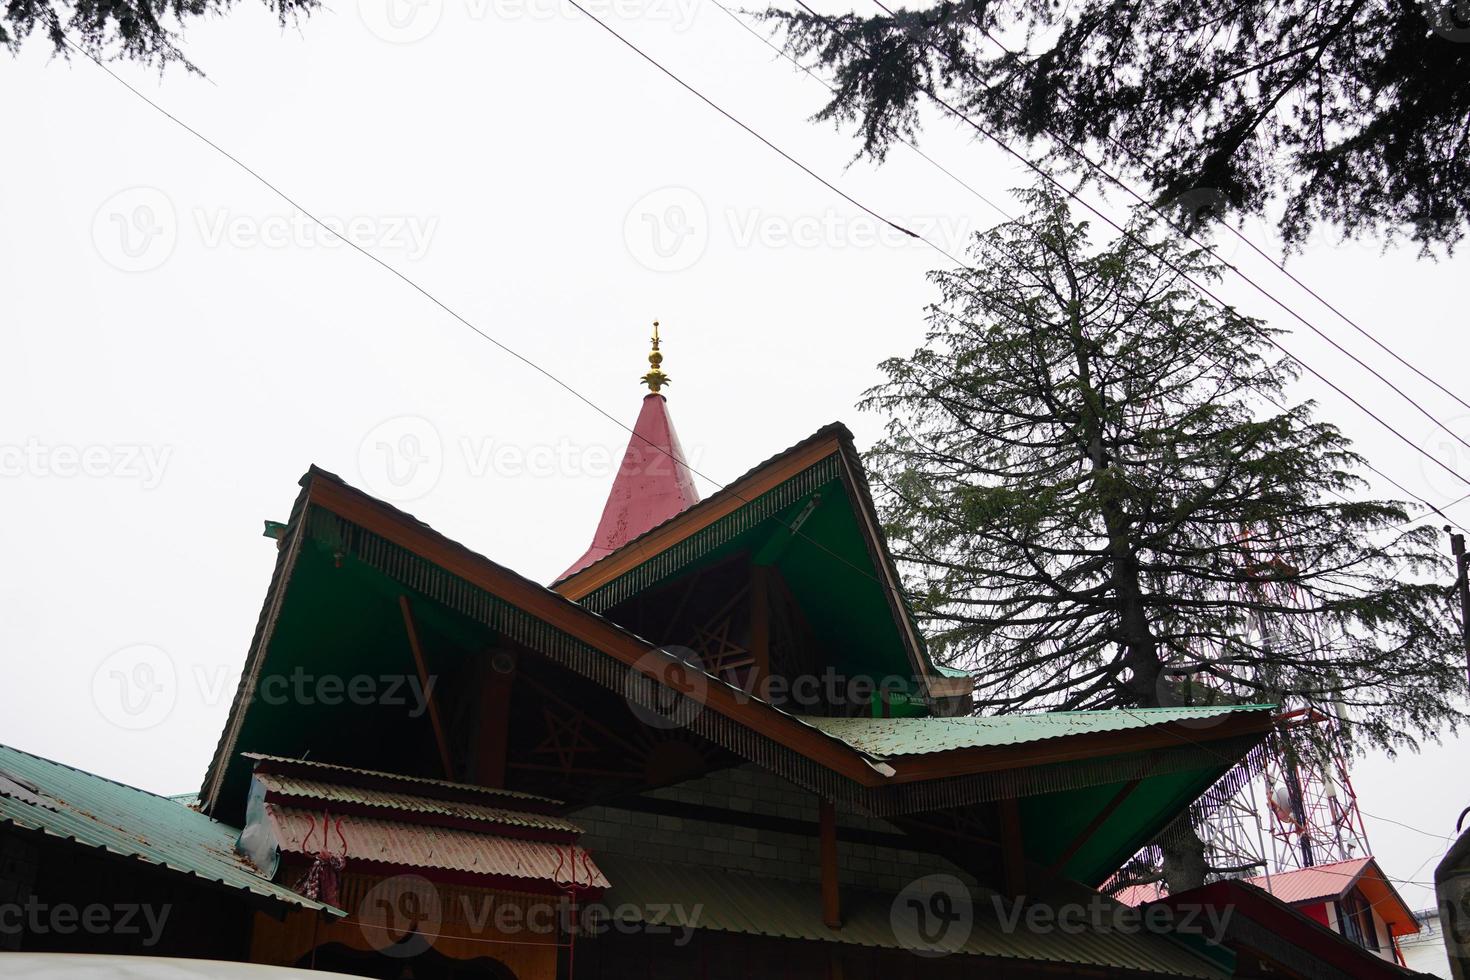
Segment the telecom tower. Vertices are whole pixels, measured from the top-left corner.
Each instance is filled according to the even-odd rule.
[[[1372,855],[1349,772],[1346,737],[1341,718],[1308,706],[1288,711],[1263,748],[1264,760],[1260,770],[1225,804],[1202,816],[1199,832],[1210,852],[1210,864],[1230,875],[1257,876],[1332,863]]]
[[[1211,865],[1254,876],[1322,865],[1372,855],[1349,772],[1350,720],[1344,706],[1339,702],[1318,703],[1286,697],[1279,723],[1264,745],[1260,772],[1247,780],[1241,778],[1242,789],[1226,804],[1203,816],[1199,830],[1211,853]],[[1310,600],[1290,581],[1295,571],[1278,556],[1248,566],[1248,589],[1268,607],[1295,608],[1301,612],[1255,616],[1250,637],[1264,649],[1291,650],[1300,657],[1327,659],[1328,624],[1308,609]]]
[[[1237,787],[1224,803],[1195,811],[1195,829],[1206,846],[1208,862],[1220,877],[1258,877],[1367,856],[1372,854],[1349,773],[1350,719],[1342,704],[1287,697],[1277,699],[1283,710],[1278,726],[1258,751],[1220,781],[1222,787]],[[1243,587],[1258,607],[1295,610],[1282,613],[1256,615],[1248,625],[1246,638],[1260,649],[1291,652],[1295,659],[1329,659],[1328,626],[1310,607],[1310,598],[1291,582],[1296,570],[1278,556],[1262,561],[1251,552],[1250,535],[1242,534],[1235,543],[1244,555],[1247,582]],[[1114,879],[1114,884],[1127,886],[1129,879],[1155,879],[1163,856],[1152,846],[1135,857]],[[1252,682],[1267,689],[1292,689],[1286,678],[1255,675]]]

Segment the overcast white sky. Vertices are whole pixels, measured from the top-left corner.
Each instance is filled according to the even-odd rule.
[[[586,548],[626,432],[473,334],[381,268],[308,226],[287,204],[86,61],[56,61],[38,40],[15,59],[0,57],[8,140],[0,165],[0,312],[8,370],[1,390],[0,741],[162,793],[197,789],[227,711],[275,556],[261,520],[286,518],[300,475],[314,462],[398,503],[455,539],[545,582]],[[671,410],[694,467],[722,481],[836,418],[869,443],[881,424],[852,408],[881,360],[918,344],[934,252],[893,235],[704,106],[577,12],[552,0],[340,0],[288,33],[254,4],[188,32],[184,43],[209,78],[117,65],[128,80],[476,323],[631,424],[638,408],[649,320],[663,320]],[[825,94],[706,0],[601,0],[590,5],[666,65],[856,198],[954,249],[998,217],[975,197],[901,147],[885,166],[852,165],[850,136],[807,122]],[[1470,256],[1435,264],[1373,243],[1339,245],[1323,236],[1292,270],[1461,392]],[[1355,775],[1373,844],[1391,877],[1427,881],[1470,791],[1464,740],[1414,756],[1363,761]],[[1298,395],[1313,398],[1385,472],[1438,503],[1468,492],[1326,389],[1304,383]],[[1290,345],[1428,449],[1470,476],[1468,453],[1315,338],[1293,336]],[[995,201],[1029,177],[1004,155],[934,118],[923,148]],[[1230,249],[1275,290],[1470,436],[1470,418],[1272,273]],[[110,675],[149,669],[166,689],[141,719],[121,711]],[[1245,288],[1226,286],[1227,296],[1283,327],[1292,323]],[[1402,887],[1411,905],[1432,905],[1428,888]],[[1248,232],[1276,253],[1270,229],[1254,223]],[[1470,503],[1451,513],[1470,524]]]

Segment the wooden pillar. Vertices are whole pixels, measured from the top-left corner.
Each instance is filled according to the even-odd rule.
[[[509,723],[516,662],[513,654],[506,651],[498,651],[485,658],[486,667],[482,672],[476,722],[477,737],[473,778],[477,784],[497,788],[505,788],[508,751]]]
[[[766,681],[770,674],[770,567],[754,564],[751,568],[750,593],[750,650],[753,660],[749,689],[756,697],[765,698],[767,691]]]
[[[838,929],[842,926],[838,874],[838,859],[835,804],[831,800],[822,799],[819,804],[819,836],[821,893],[823,921],[829,928]]]
[[[1004,890],[1011,897],[1022,896],[1026,890],[1025,859],[1024,842],[1018,802],[1015,798],[1001,799],[998,805],[1000,818],[1002,867]]]

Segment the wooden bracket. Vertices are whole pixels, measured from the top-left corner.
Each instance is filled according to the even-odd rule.
[[[430,680],[426,662],[410,601],[406,595],[399,595],[399,602],[409,642],[441,761],[445,779],[454,780],[451,754],[439,709]]]

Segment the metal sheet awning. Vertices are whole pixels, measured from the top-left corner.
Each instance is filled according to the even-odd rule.
[[[335,853],[345,852],[348,868],[359,862],[561,883],[572,882],[574,866],[577,882],[595,888],[607,887],[608,880],[584,849],[570,845],[511,838],[466,830],[363,817],[331,815],[331,826],[324,831],[323,813],[267,804],[264,811],[280,851],[312,857],[324,848]]]
[[[917,949],[898,935],[892,910],[897,896],[847,887],[842,888],[842,927],[834,930],[823,923],[820,885],[689,865],[670,865],[608,855],[602,863],[614,883],[603,899],[621,922],[636,923],[656,909],[663,925],[786,939],[850,944],[872,948]],[[1100,929],[1082,932],[1026,929],[1024,918],[1009,929],[996,914],[992,891],[973,889],[973,923],[965,939],[946,952],[993,959],[1026,961],[1081,967],[1109,967],[1173,977],[1220,978],[1228,976],[1212,964],[1165,936]],[[1062,895],[1064,901],[1112,903],[1110,899],[1083,888]]]
[[[983,716],[907,718],[836,717],[803,716],[803,720],[859,750],[881,758],[885,758],[969,749],[1006,747],[1083,735],[1146,729],[1171,723],[1184,723],[1205,729],[1213,722],[1242,713],[1272,711],[1272,705],[1229,705],[1173,708],[1140,708]]]

